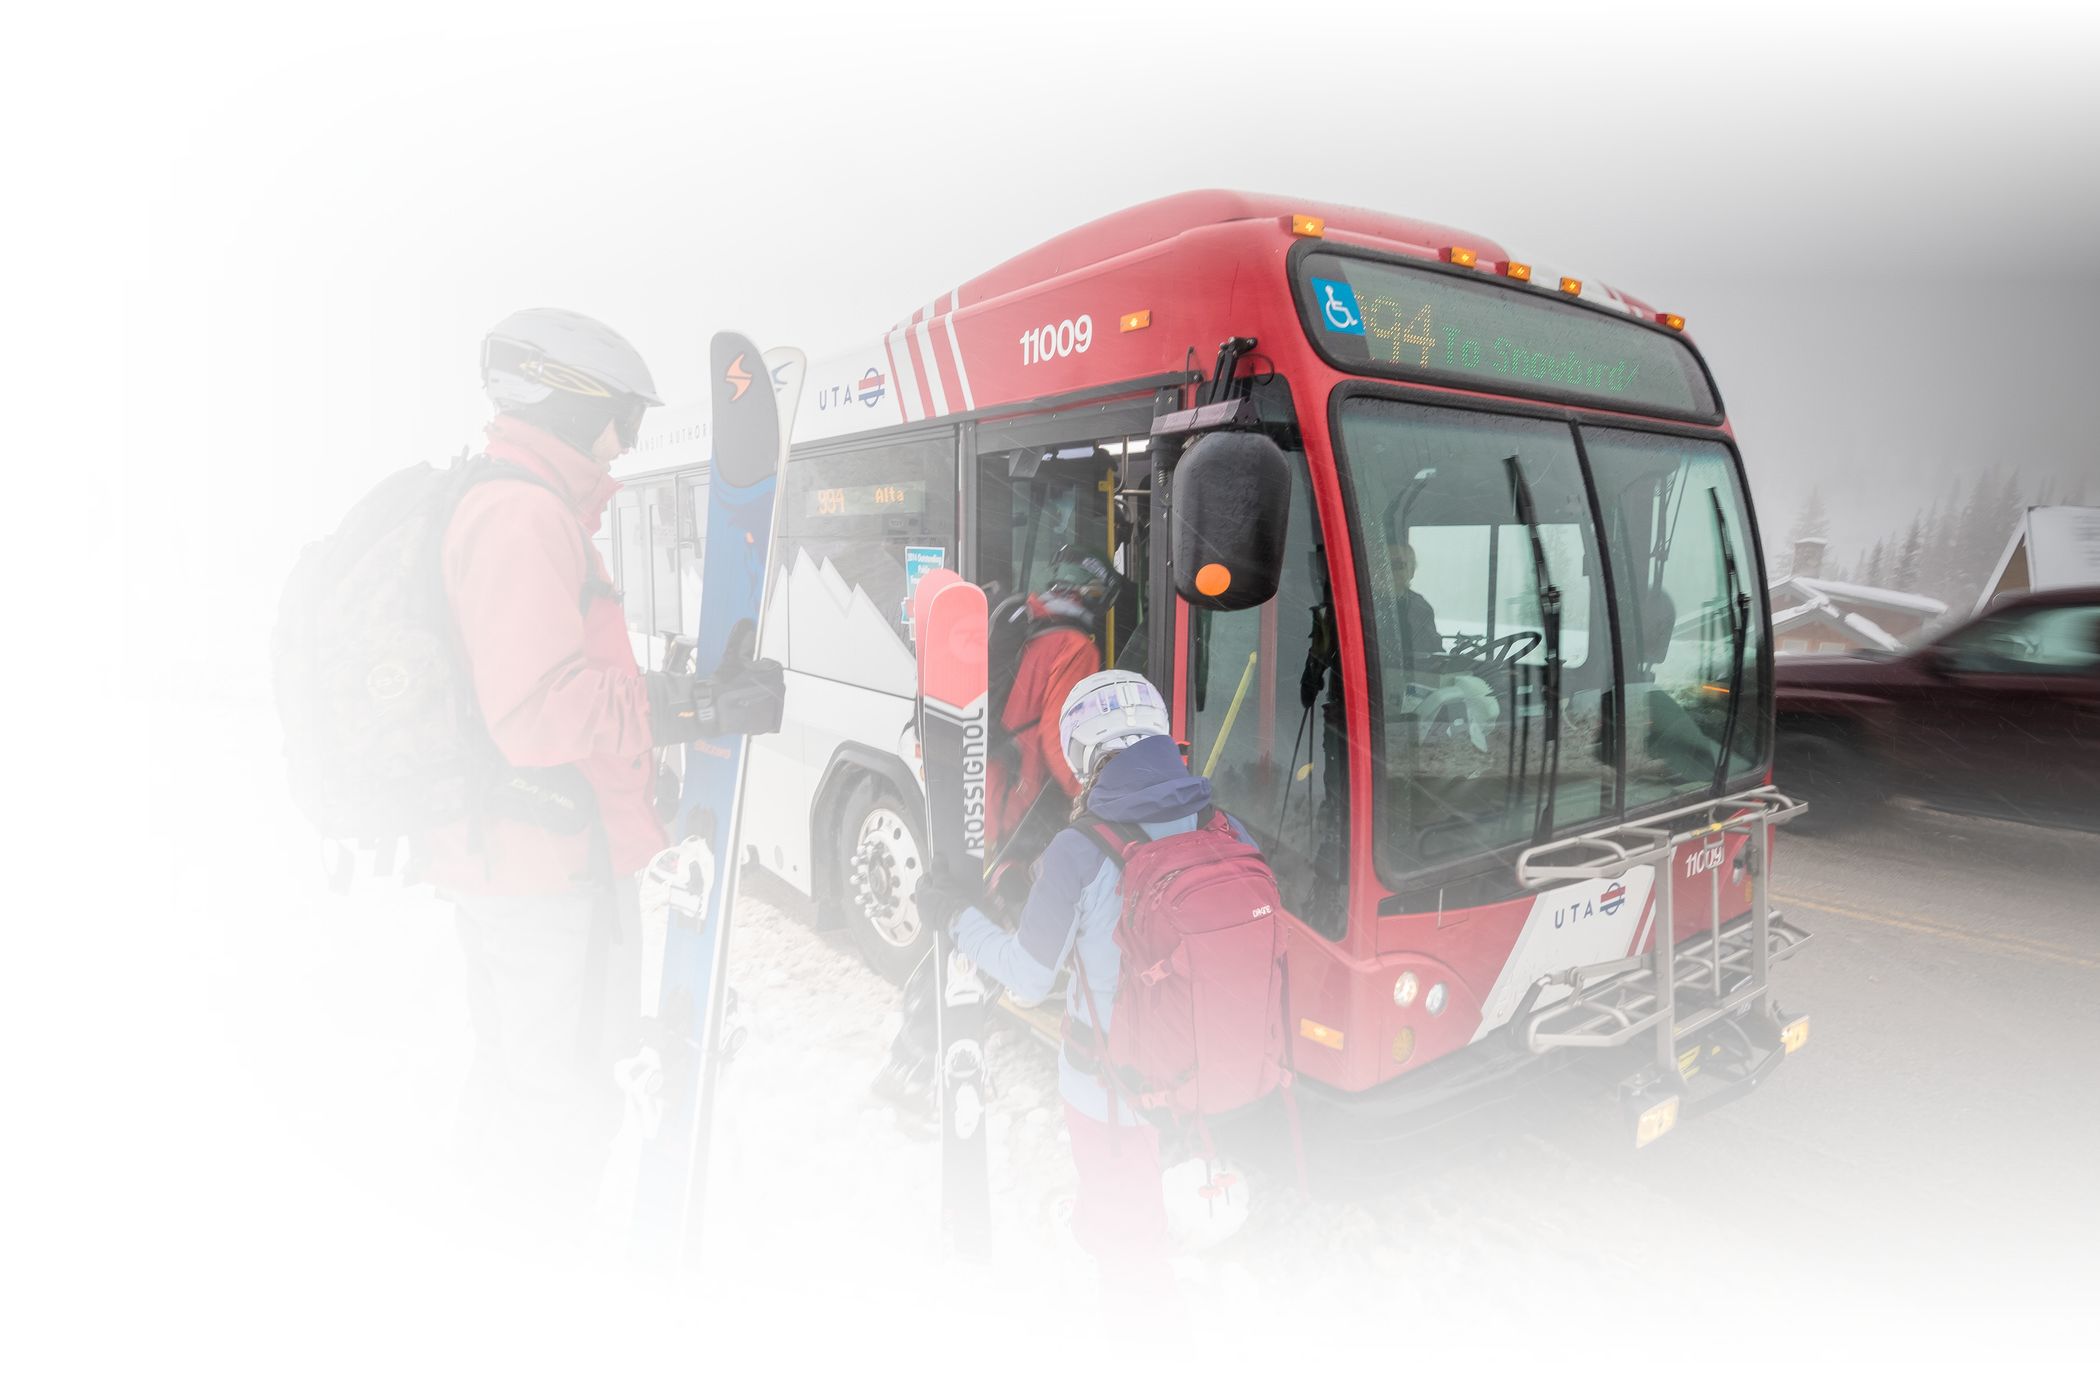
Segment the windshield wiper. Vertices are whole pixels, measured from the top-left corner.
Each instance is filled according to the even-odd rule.
[[[1545,841],[1552,831],[1560,752],[1561,634],[1561,592],[1551,579],[1536,509],[1516,454],[1503,459],[1508,471],[1515,508],[1528,533],[1535,570],[1535,584],[1545,650],[1544,705],[1541,776],[1543,782],[1534,828],[1534,844]]]
[[[1732,633],[1732,653],[1727,706],[1720,744],[1710,789],[1710,796],[1721,797],[1725,784],[1740,711],[1740,700],[1749,623],[1750,599],[1744,591],[1730,536],[1726,514],[1717,488],[1709,488],[1729,599],[1726,605]]]

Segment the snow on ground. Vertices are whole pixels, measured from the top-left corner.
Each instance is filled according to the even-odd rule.
[[[1069,1393],[1076,1378],[1062,1358],[1100,1323],[1088,1262],[1065,1239],[1055,1206],[1072,1184],[1047,1046],[1010,1024],[991,1046],[998,1096],[989,1122],[996,1258],[982,1270],[952,1265],[937,1244],[937,1146],[905,1129],[868,1087],[884,1053],[898,993],[831,937],[810,930],[798,897],[762,876],[746,881],[731,958],[750,1033],[720,1102],[705,1279],[670,1292],[625,1270],[616,1227],[558,1248],[530,1251],[488,1236],[448,1163],[453,1113],[471,1049],[448,909],[424,892],[368,882],[347,896],[329,893],[311,840],[285,802],[272,717],[260,705],[198,705],[177,715],[186,767],[153,775],[139,799],[157,837],[139,848],[155,898],[109,916],[134,938],[112,975],[97,1009],[123,1033],[121,1071],[102,1076],[91,1128],[55,1130],[53,1165],[87,1188],[84,1214],[103,1235],[52,1226],[87,1307],[64,1314],[97,1363],[151,1374],[212,1365],[224,1391],[370,1393],[413,1369],[412,1394],[448,1376],[456,1389],[578,1392],[621,1385],[828,1372],[851,1382],[912,1372],[930,1322],[945,1321],[943,1364],[984,1390]],[[1301,1193],[1288,1175],[1257,1174],[1251,1219],[1237,1237],[1181,1265],[1196,1356],[1208,1365],[1305,1380],[1308,1355],[1332,1370],[1435,1388],[1439,1377],[1547,1378],[1578,1393],[1622,1392],[1630,1374],[1722,1345],[1744,1366],[1778,1367],[1822,1335],[1848,1375],[1861,1360],[1861,1318],[1799,1297],[1813,1286],[1715,1202],[1652,1188],[1671,1159],[1600,1147],[1541,1124],[1482,1147],[1390,1153],[1391,1180],[1353,1193]],[[42,1063],[61,1064],[80,1041],[55,1033]],[[1742,1359],[1751,1335],[1781,1335],[1787,1344]],[[127,1347],[97,1347],[114,1319]]]

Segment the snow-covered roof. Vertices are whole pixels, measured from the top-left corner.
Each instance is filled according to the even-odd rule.
[[[1927,616],[1938,616],[1948,611],[1945,602],[1924,595],[1863,585],[1850,582],[1791,576],[1776,583],[1773,588],[1790,584],[1808,594],[1814,594],[1831,600],[1914,612]]]
[[[2055,506],[2026,508],[1978,601],[1979,608],[2008,588],[2047,589],[2100,583],[2100,507]]]
[[[1806,623],[1820,621],[1850,638],[1857,645],[1889,651],[1901,651],[1905,644],[1885,629],[1860,613],[1840,607],[1830,596],[1817,590],[1825,585],[1816,580],[1788,579],[1775,586],[1792,585],[1804,600],[1773,613],[1774,635],[1780,635]],[[1866,592],[1886,592],[1870,589]]]
[[[1898,640],[1867,618],[1855,612],[1847,612],[1841,620],[1849,628],[1867,638],[1874,645],[1890,651],[1902,650],[1902,645]]]

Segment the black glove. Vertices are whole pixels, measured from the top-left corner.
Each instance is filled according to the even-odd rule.
[[[973,906],[982,896],[978,883],[967,880],[936,865],[929,868],[913,891],[913,898],[922,926],[946,932],[952,929],[955,920],[962,910]]]
[[[757,734],[778,732],[784,699],[784,676],[778,661],[758,660],[726,660],[712,676],[703,678],[681,673],[646,672],[653,744],[667,747],[726,733]]]
[[[784,676],[781,664],[771,659],[725,660],[706,684],[711,693],[714,733],[765,734],[780,730],[784,703]]]

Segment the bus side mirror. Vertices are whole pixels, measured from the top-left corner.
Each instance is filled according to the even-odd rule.
[[[1276,593],[1284,563],[1291,490],[1289,460],[1273,440],[1259,433],[1233,431],[1207,433],[1186,449],[1173,473],[1171,509],[1172,582],[1177,594],[1196,608],[1222,611],[1249,608],[1269,601]]]

